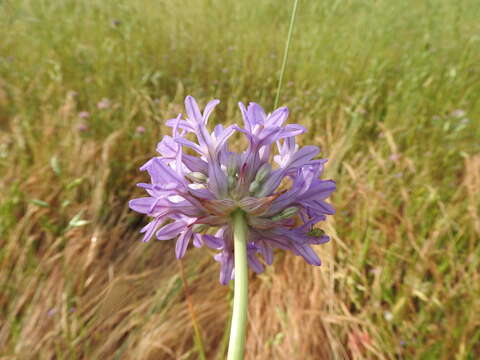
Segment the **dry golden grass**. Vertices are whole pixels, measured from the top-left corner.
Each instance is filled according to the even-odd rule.
[[[115,131],[101,143],[86,135],[72,131],[74,100],[68,95],[64,104],[56,111],[46,110],[40,139],[50,139],[28,144],[36,165],[23,172],[19,158],[4,177],[3,188],[19,179],[17,192],[23,196],[16,211],[17,221],[3,241],[1,282],[8,285],[0,300],[3,309],[0,340],[5,353],[23,359],[79,358],[100,359],[195,359],[192,325],[178,267],[170,242],[139,243],[139,217],[128,210],[125,201],[133,196],[134,184],[144,176],[132,167],[119,178],[113,173],[120,162],[139,164],[150,154],[154,144],[139,137],[125,148],[129,136],[123,128]],[[394,355],[385,351],[385,334],[378,331],[377,325],[387,308],[382,297],[382,276],[403,276],[394,282],[402,294],[390,308],[391,316],[405,319],[398,325],[414,332],[415,321],[409,320],[421,305],[441,308],[464,291],[478,291],[478,273],[472,270],[479,232],[478,199],[480,157],[466,156],[458,187],[452,198],[459,202],[468,199],[464,208],[448,206],[439,199],[433,186],[427,186],[428,196],[411,215],[408,208],[418,172],[424,171],[407,154],[390,161],[374,143],[368,147],[368,152],[344,158],[352,131],[333,125],[327,118],[325,134],[316,139],[334,155],[327,173],[339,180],[339,190],[333,200],[340,213],[325,225],[325,230],[332,235],[332,242],[318,249],[324,264],[321,268],[312,267],[290,254],[277,253],[277,262],[263,274],[251,277],[247,359],[389,359]],[[229,289],[218,284],[218,266],[203,249],[190,250],[185,262],[191,303],[197,316],[208,359],[221,358],[229,310]],[[460,218],[468,226],[463,229],[471,252],[464,262],[452,261],[455,290],[446,289],[436,259],[436,243],[456,228]],[[424,242],[420,242],[417,234],[422,218],[429,207],[428,201],[437,202],[439,213]],[[13,121],[10,134],[3,137],[12,145],[11,154],[22,157],[21,132]],[[382,147],[396,155],[395,129],[383,128]],[[392,168],[405,174],[415,174],[410,181],[391,186]],[[464,329],[464,344],[478,324],[478,315],[473,315]],[[384,258],[392,255],[405,268],[398,273]],[[178,104],[170,106],[163,103],[158,107],[174,113]],[[446,346],[459,349],[457,341],[445,339]],[[87,218],[89,223],[67,224],[78,214],[76,221]],[[403,251],[392,252],[393,243],[402,243]],[[416,264],[408,259],[412,251],[420,256]],[[435,281],[422,282],[420,274],[428,274]],[[57,174],[51,164],[52,153],[57,159]],[[48,204],[31,203],[31,199],[41,199]],[[432,331],[441,331],[438,324],[431,323]],[[474,298],[469,306],[479,306],[478,299]],[[446,315],[450,324],[460,320]],[[371,262],[372,258],[379,259],[378,265]],[[346,169],[339,178],[339,168]],[[371,177],[372,172],[385,175]]]

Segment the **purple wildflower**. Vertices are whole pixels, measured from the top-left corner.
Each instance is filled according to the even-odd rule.
[[[88,124],[87,124],[83,122],[79,123],[78,123],[76,127],[77,131],[81,132],[85,132],[89,130]]]
[[[466,115],[466,111],[465,111],[461,109],[457,109],[451,112],[451,116],[457,118],[462,118]]]
[[[401,154],[395,153],[394,153],[389,156],[389,160],[396,162],[398,159],[399,161],[400,155]]]
[[[87,111],[82,111],[78,113],[79,118],[85,119],[90,117],[90,113]]]
[[[160,241],[176,238],[176,258],[182,258],[190,242],[196,247],[206,246],[219,252],[214,257],[221,265],[220,282],[226,285],[234,276],[233,238],[230,214],[239,209],[244,211],[248,225],[247,253],[250,267],[256,272],[262,272],[265,266],[256,255],[261,254],[265,264],[272,264],[274,248],[289,250],[305,259],[310,264],[320,266],[320,260],[310,245],[323,244],[330,239],[313,226],[335,211],[325,200],[336,188],[334,180],[319,180],[326,160],[313,158],[320,152],[316,146],[298,147],[294,137],[307,131],[304,127],[294,124],[284,124],[288,116],[288,109],[284,106],[267,115],[259,104],[251,103],[247,107],[239,103],[245,127],[234,125],[227,127],[218,124],[211,133],[207,130],[208,118],[219,101],[215,100],[209,102],[202,113],[193,97],[187,96],[185,103],[187,118],[181,116],[167,121],[167,125],[173,128],[173,136],[164,136],[156,148],[160,156],[152,158],[139,169],[149,172],[151,182],[137,184],[148,192],[149,196],[129,201],[130,208],[154,219],[141,230],[144,235],[143,240],[148,242],[154,234]],[[231,152],[228,147],[228,139],[237,131],[243,133],[248,141],[248,148],[241,153]],[[191,149],[197,156],[191,155],[185,148]],[[195,135],[196,142],[192,141],[189,135]]]
[[[136,133],[138,134],[142,134],[146,132],[146,128],[143,126],[137,126],[136,129]]]
[[[97,108],[100,109],[105,109],[109,108],[111,104],[110,100],[106,98],[102,98],[100,102],[97,103]]]

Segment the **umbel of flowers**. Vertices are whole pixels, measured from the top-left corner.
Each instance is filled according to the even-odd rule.
[[[234,276],[234,233],[232,217],[235,212],[242,212],[246,225],[246,252],[249,266],[256,272],[262,272],[265,264],[273,264],[273,249],[278,248],[291,251],[313,265],[320,265],[320,259],[310,246],[327,242],[329,238],[313,226],[335,211],[325,200],[336,188],[335,181],[320,179],[326,160],[314,158],[319,154],[318,146],[297,146],[295,137],[307,131],[303,126],[296,124],[285,124],[288,116],[288,108],[282,107],[267,115],[257,103],[250,103],[246,108],[241,102],[239,106],[243,119],[243,127],[236,125],[225,127],[217,124],[211,133],[207,127],[209,117],[219,101],[211,100],[202,113],[193,97],[187,96],[185,100],[186,118],[181,115],[165,123],[173,129],[172,136],[164,136],[157,146],[158,156],[151,159],[140,168],[150,174],[150,182],[137,184],[149,195],[129,201],[130,208],[151,217],[152,221],[141,230],[144,235],[143,240],[148,241],[154,236],[159,240],[176,239],[176,257],[182,259],[190,242],[196,247],[206,246],[217,251],[214,257],[221,264],[220,283],[227,284]],[[228,140],[236,132],[241,132],[246,138],[249,144],[243,152],[234,152],[229,149]]]

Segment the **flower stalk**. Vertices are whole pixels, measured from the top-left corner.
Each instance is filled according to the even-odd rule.
[[[280,97],[280,92],[282,85],[285,71],[288,59],[288,55],[294,26],[297,9],[298,4],[298,0],[294,0],[293,8],[291,16],[290,21],[287,38],[285,46],[284,55],[282,63],[276,95],[274,104],[274,108],[277,108]]]
[[[227,360],[243,360],[247,320],[248,302],[248,277],[247,254],[247,226],[245,217],[245,213],[241,210],[236,210],[233,214],[234,250],[235,277],[234,278],[234,298],[232,320]]]

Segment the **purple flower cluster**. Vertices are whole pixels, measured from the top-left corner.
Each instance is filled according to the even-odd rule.
[[[209,102],[202,113],[193,97],[187,96],[185,103],[187,118],[181,116],[167,121],[167,125],[173,128],[173,136],[164,136],[156,148],[160,156],[152,158],[139,169],[149,172],[151,183],[138,183],[150,196],[129,201],[130,208],[154,219],[141,230],[146,242],[155,235],[158,240],[176,239],[176,257],[182,259],[190,242],[196,247],[206,246],[219,252],[213,257],[221,263],[220,282],[226,285],[234,276],[233,234],[231,214],[239,209],[244,211],[248,226],[247,250],[249,266],[256,272],[262,272],[265,267],[256,254],[261,254],[265,264],[273,264],[273,248],[289,250],[305,259],[309,264],[320,265],[320,260],[310,245],[325,243],[330,239],[313,226],[335,211],[325,200],[336,188],[334,180],[319,180],[326,160],[313,158],[320,152],[316,146],[298,147],[294,137],[307,131],[304,127],[294,124],[284,125],[288,115],[288,109],[284,106],[267,115],[257,103],[250,103],[247,107],[239,103],[245,127],[216,125],[212,133],[207,130],[208,118],[219,101],[215,100]],[[248,141],[248,148],[241,153],[230,152],[227,140],[236,132],[242,132]]]

